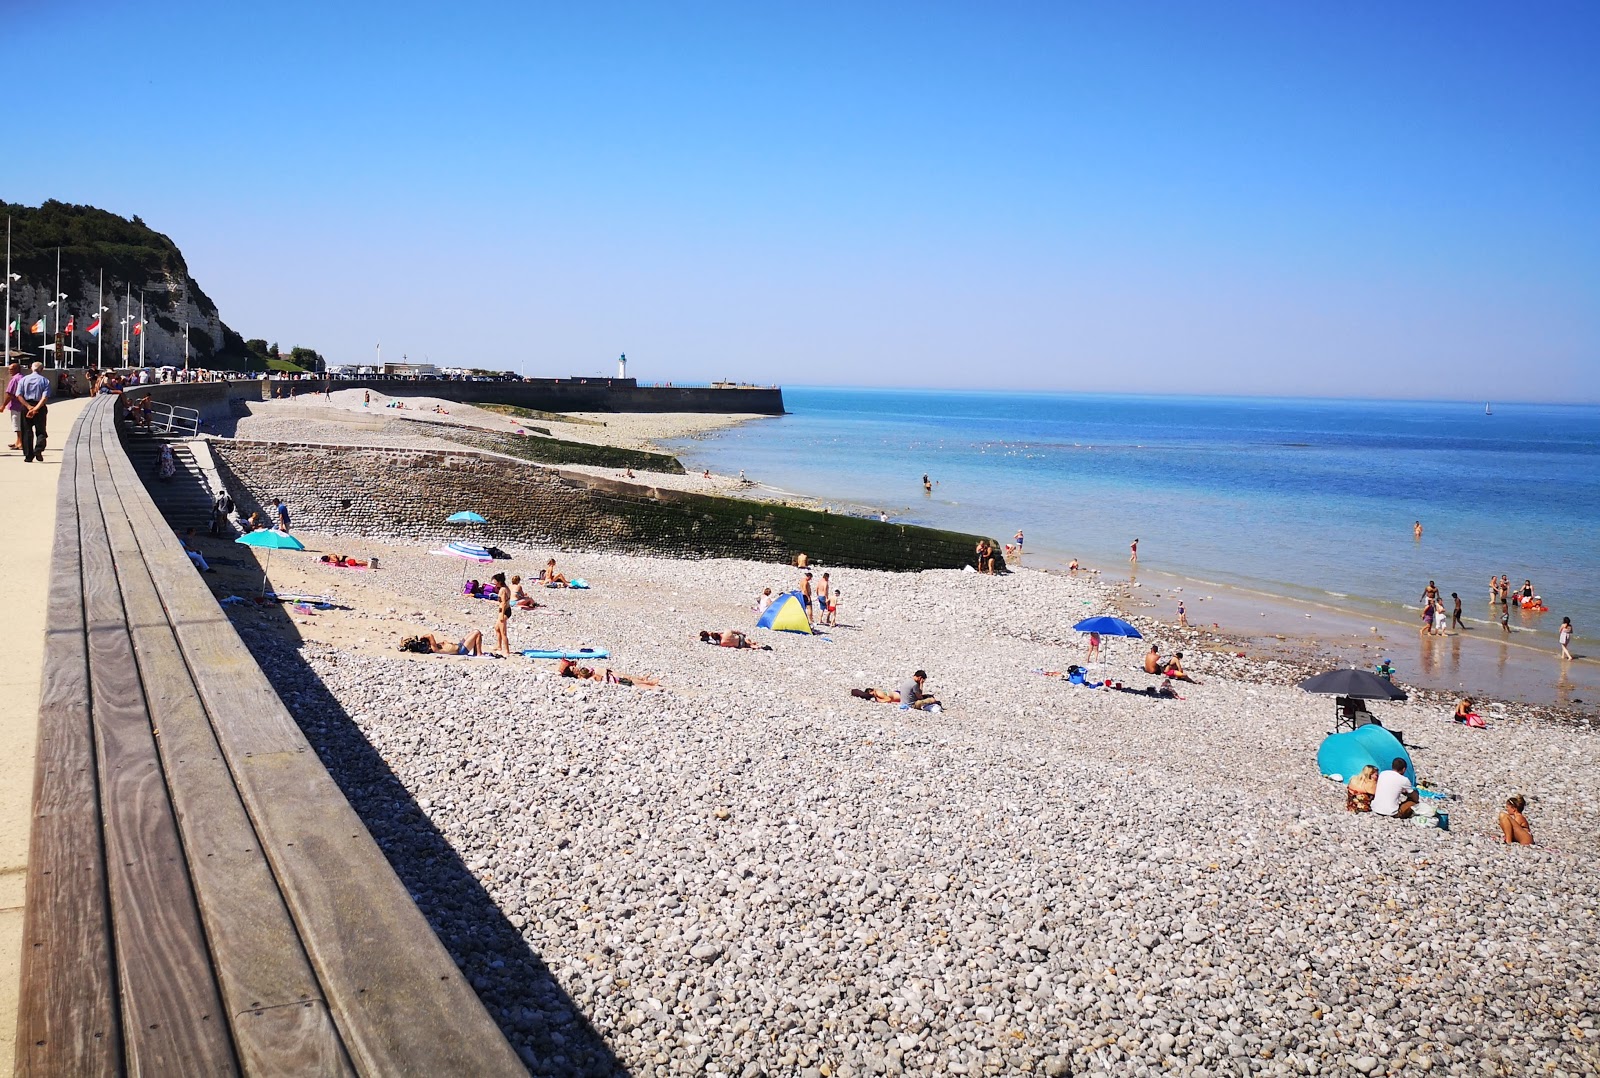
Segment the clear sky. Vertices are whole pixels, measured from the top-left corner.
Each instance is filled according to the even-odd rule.
[[[1,0],[8,85],[0,198],[33,204],[50,197],[138,215],[180,244],[196,277],[241,334],[316,348],[337,362],[408,356],[557,375],[610,372],[623,350],[640,380],[1059,388],[1598,401],[1600,390],[1600,6],[1586,0],[1510,3],[801,3],[190,3]]]

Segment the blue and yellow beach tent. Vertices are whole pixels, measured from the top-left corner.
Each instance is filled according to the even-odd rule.
[[[795,591],[790,591],[778,596],[763,613],[757,622],[757,626],[771,629],[812,635],[814,631],[810,622],[801,594]]]

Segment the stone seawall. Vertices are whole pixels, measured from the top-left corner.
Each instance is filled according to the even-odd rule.
[[[464,403],[502,404],[553,412],[667,412],[784,415],[782,392],[778,387],[731,388],[639,386],[628,380],[501,382],[428,381],[375,379],[371,380],[335,380],[331,386],[336,390],[369,388],[390,397],[432,397]],[[322,380],[265,382],[252,379],[223,382],[148,385],[129,392],[151,393],[154,398],[171,404],[200,408],[203,419],[224,416],[229,398],[260,400],[273,390],[308,395],[321,394]]]
[[[275,496],[285,497],[297,526],[316,531],[437,541],[460,537],[497,546],[534,543],[695,558],[732,557],[787,562],[803,551],[817,564],[892,570],[955,568],[972,563],[977,536],[724,497],[657,488],[535,466],[487,453],[221,440],[209,442],[220,473],[241,509],[268,511]],[[464,532],[443,524],[445,515],[472,509],[491,521]]]

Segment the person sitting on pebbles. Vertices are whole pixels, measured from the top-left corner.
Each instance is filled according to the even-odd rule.
[[[736,630],[729,630],[724,632],[702,631],[698,634],[701,642],[727,648],[759,650],[772,650],[771,645],[763,644],[759,645],[750,641],[746,634]]]
[[[903,684],[899,692],[899,702],[901,709],[913,709],[934,712],[942,712],[942,704],[936,697],[923,691],[927,676],[926,671],[918,669]]]
[[[1175,652],[1173,657],[1167,661],[1164,673],[1167,678],[1184,681],[1194,684],[1201,684],[1195,679],[1186,673],[1182,666],[1183,652]]]
[[[1503,841],[1508,844],[1534,845],[1530,828],[1524,813],[1526,799],[1520,794],[1514,794],[1505,802],[1505,807],[1498,816],[1498,823]]]
[[[557,672],[559,676],[627,686],[655,687],[659,685],[659,681],[641,676],[630,676],[619,674],[608,668],[603,673],[591,667],[580,666],[573,660],[564,658],[559,660]]]
[[[566,587],[571,583],[566,576],[558,572],[556,568],[556,561],[553,557],[547,560],[545,568],[541,571],[539,579],[546,587]]]
[[[1163,667],[1156,644],[1152,644],[1145,655],[1143,665],[1145,672],[1152,675],[1160,673]]]
[[[1377,767],[1372,764],[1366,764],[1358,774],[1351,779],[1347,787],[1347,811],[1356,813],[1371,812],[1373,800],[1376,793],[1379,774]]]
[[[463,656],[482,656],[482,632],[473,631],[460,641],[445,640],[431,633],[419,636],[405,638],[400,645],[400,650],[421,653],[451,654]]]
[[[514,575],[510,578],[511,598],[513,603],[518,609],[533,610],[539,605],[532,599],[521,582],[520,575]]]
[[[1410,818],[1421,799],[1406,774],[1407,761],[1400,756],[1392,761],[1391,769],[1382,773],[1378,777],[1372,801],[1372,813],[1379,815],[1402,819]]]
[[[1456,706],[1453,717],[1455,723],[1466,725],[1473,728],[1486,728],[1486,722],[1474,709],[1474,700],[1469,696],[1462,699]]]

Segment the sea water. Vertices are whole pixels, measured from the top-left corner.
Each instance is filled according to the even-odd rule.
[[[1505,572],[1518,589],[1529,578],[1551,611],[1531,618],[1513,613],[1516,629],[1540,636],[1551,649],[1561,616],[1573,618],[1580,649],[1593,654],[1600,634],[1600,584],[1594,565],[1600,546],[1600,407],[1530,404],[1419,402],[785,387],[787,414],[675,446],[686,463],[821,500],[835,511],[885,513],[893,520],[1010,538],[1024,530],[1027,565],[1061,567],[1072,557],[1099,568],[1126,568],[1131,540],[1138,539],[1140,568],[1413,622],[1427,581],[1461,595],[1466,616],[1481,626],[1489,617],[1488,577]]]

